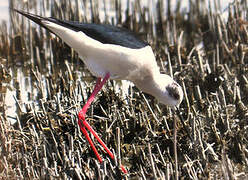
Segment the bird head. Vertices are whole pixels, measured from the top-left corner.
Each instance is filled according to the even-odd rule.
[[[181,86],[168,75],[164,74],[159,74],[158,77],[155,78],[155,87],[154,87],[157,92],[152,94],[153,95],[157,98],[160,103],[167,105],[171,107],[179,106],[183,99],[183,91]]]

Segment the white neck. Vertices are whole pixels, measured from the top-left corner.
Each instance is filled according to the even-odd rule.
[[[169,106],[176,106],[181,103],[183,97],[183,93],[182,89],[170,76],[163,74],[156,74],[153,76],[147,76],[145,77],[141,80],[137,80],[134,82],[138,88],[142,90],[142,91],[154,96],[157,99],[162,103]]]

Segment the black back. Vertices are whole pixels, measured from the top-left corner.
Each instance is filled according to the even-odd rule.
[[[149,43],[143,41],[137,37],[134,33],[124,28],[116,27],[111,25],[101,24],[92,24],[75,22],[73,21],[59,20],[55,18],[46,18],[19,10],[13,9],[15,11],[21,14],[30,19],[36,23],[49,30],[42,22],[42,20],[46,20],[76,31],[81,31],[85,33],[88,36],[92,38],[105,44],[114,44],[134,49],[137,49],[142,48],[150,44],[147,44]]]
[[[114,44],[130,48],[137,49],[142,48],[150,44],[147,44],[149,43],[143,41],[137,37],[134,33],[124,28],[122,28],[110,25],[104,24],[91,24],[75,22],[58,20],[56,19],[52,19],[55,20],[59,24],[76,31],[81,31],[85,33],[88,36],[105,44]]]

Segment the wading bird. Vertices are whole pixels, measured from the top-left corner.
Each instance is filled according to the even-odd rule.
[[[149,44],[141,40],[132,33],[126,29],[109,25],[82,23],[56,19],[51,17],[47,18],[22,11],[14,9],[17,12],[33,21],[56,35],[71,47],[78,53],[80,58],[86,65],[91,73],[98,78],[94,89],[89,99],[82,109],[78,114],[78,123],[81,130],[90,144],[98,160],[102,163],[102,160],[91,139],[86,129],[88,129],[103,147],[113,160],[114,156],[97,134],[85,119],[85,117],[87,110],[97,94],[108,79],[128,80],[132,82],[142,91],[152,95],[162,103],[169,106],[178,106],[181,102],[183,98],[183,92],[181,86],[168,75],[160,73],[159,68],[156,62],[154,54]],[[122,165],[122,171],[127,172]]]

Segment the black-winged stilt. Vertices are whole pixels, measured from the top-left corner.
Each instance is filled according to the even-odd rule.
[[[183,92],[181,87],[169,76],[165,74],[161,74],[152,50],[148,43],[145,42],[136,37],[133,33],[123,28],[116,27],[109,25],[92,24],[82,23],[43,17],[13,9],[17,12],[30,19],[45,28],[59,37],[77,52],[92,74],[98,78],[93,92],[87,102],[78,115],[78,123],[83,133],[90,144],[96,156],[100,162],[103,162],[86,130],[86,128],[92,133],[107,152],[113,160],[114,156],[97,134],[84,118],[88,108],[96,95],[108,79],[116,79],[132,81],[139,89],[155,97],[162,103],[169,106],[178,106],[181,102],[183,98]],[[121,171],[126,172],[125,168],[123,166]]]

